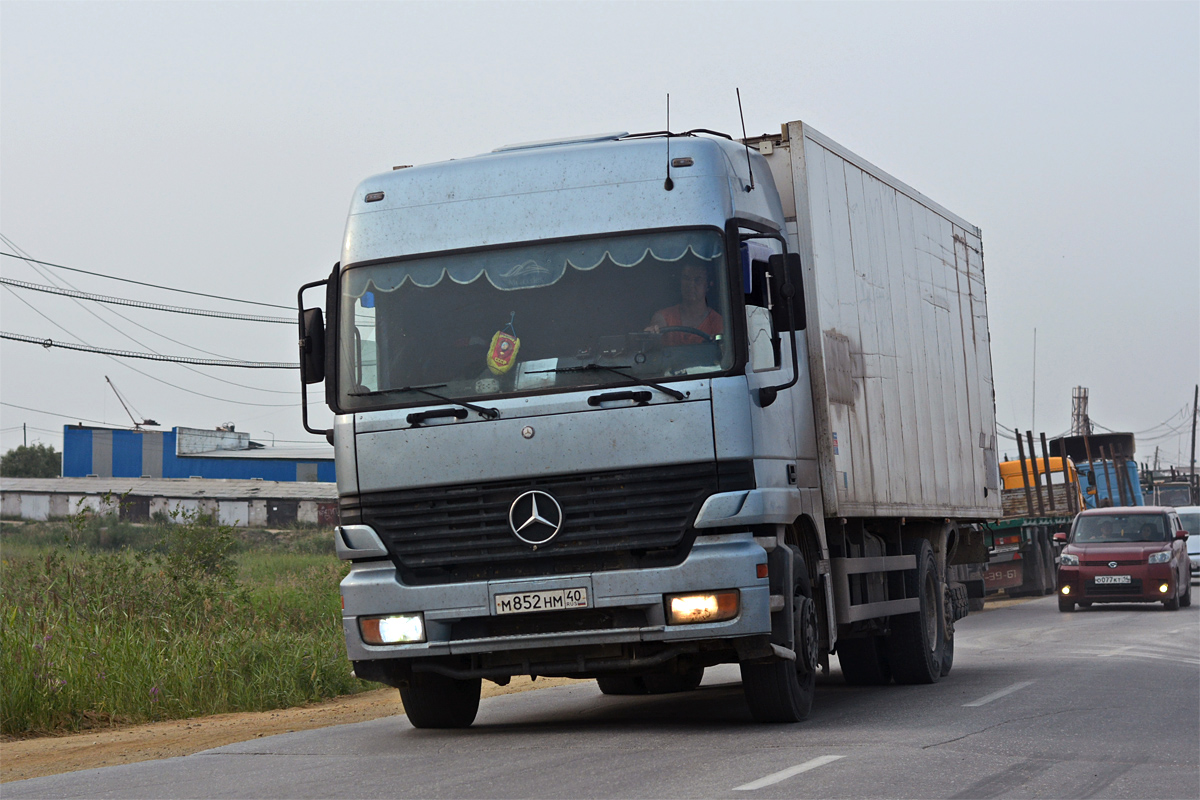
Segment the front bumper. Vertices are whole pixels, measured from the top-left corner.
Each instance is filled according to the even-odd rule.
[[[1070,592],[1066,597],[1077,602],[1103,603],[1108,602],[1158,602],[1175,596],[1178,588],[1174,564],[1155,564],[1122,565],[1115,568],[1099,566],[1059,567],[1057,589],[1061,597],[1063,586],[1070,586]],[[1128,584],[1096,584],[1096,577],[1126,575],[1131,579]],[[1168,591],[1164,593],[1158,590],[1164,583],[1168,585]]]
[[[665,644],[761,636],[771,632],[769,579],[757,577],[757,565],[767,563],[767,554],[749,532],[698,537],[687,558],[677,566],[631,571],[611,571],[559,576],[415,586],[401,584],[394,564],[386,560],[356,562],[340,585],[343,602],[343,627],[349,660],[405,659],[642,643]],[[515,632],[508,623],[527,614],[496,615],[495,594],[583,587],[588,591],[590,616],[577,615],[578,625],[569,630]],[[738,616],[725,622],[683,625],[666,625],[664,594],[739,589],[740,603]],[[421,643],[380,646],[365,644],[359,631],[358,616],[423,612],[427,640]],[[548,628],[562,627],[576,611],[555,611],[539,615]],[[603,616],[608,622],[602,627],[590,627],[591,622]]]

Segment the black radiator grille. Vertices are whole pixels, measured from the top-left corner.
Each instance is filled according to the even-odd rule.
[[[582,474],[374,493],[342,498],[343,523],[359,521],[373,527],[383,540],[407,583],[436,583],[618,569],[678,563],[686,556],[696,532],[690,527],[704,499],[721,489],[752,488],[753,478],[750,463],[717,464],[711,462]],[[563,511],[563,528],[552,541],[535,549],[515,538],[509,526],[508,512],[516,496],[533,488],[547,492],[557,500]]]

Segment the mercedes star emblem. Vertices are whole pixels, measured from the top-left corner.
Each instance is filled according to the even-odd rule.
[[[514,500],[509,511],[510,528],[518,539],[535,547],[545,544],[555,537],[561,529],[563,521],[563,512],[558,502],[549,494],[543,491],[533,490],[522,493]]]

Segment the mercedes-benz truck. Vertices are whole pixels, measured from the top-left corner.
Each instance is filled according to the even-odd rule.
[[[334,442],[341,518],[335,537],[338,556],[351,564],[341,587],[345,644],[356,675],[398,688],[410,722],[417,727],[463,727],[474,721],[483,679],[502,684],[519,675],[592,678],[606,695],[689,691],[710,665],[738,663],[748,707],[758,721],[798,722],[810,712],[816,675],[835,653],[844,678],[854,684],[935,683],[952,668],[955,622],[967,613],[966,568],[988,560],[979,524],[1001,514],[982,244],[979,229],[800,121],[741,142],[713,132],[614,134],[506,146],[486,154],[387,172],[364,180],[353,194],[339,265],[299,291],[302,385],[323,384],[333,429],[306,428]],[[324,303],[305,303],[324,288]]]

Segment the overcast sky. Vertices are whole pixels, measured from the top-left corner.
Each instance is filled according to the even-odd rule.
[[[664,94],[672,93],[672,127],[739,131],[735,87],[741,87],[748,133],[773,132],[799,118],[979,226],[983,232],[998,421],[1056,435],[1069,427],[1072,386],[1089,387],[1092,419],[1109,429],[1139,432],[1139,460],[1187,461],[1193,388],[1200,374],[1200,3],[851,3],[67,3],[6,1],[0,4],[0,232],[32,258],[137,280],[291,306],[300,283],[323,278],[337,259],[351,191],[361,178],[393,167],[477,154],[507,143],[603,131],[662,129]],[[108,375],[139,413],[167,426],[210,427],[229,421],[263,439],[314,441],[300,429],[296,373],[203,368],[118,359],[7,341],[0,343],[2,448],[18,446],[26,422],[31,438],[60,447],[63,422],[129,423],[104,377]],[[3,331],[113,348],[191,356],[294,361],[294,328],[118,308],[135,326],[97,304],[6,288],[0,291]],[[274,312],[47,269],[81,290],[170,304],[267,314]],[[0,257],[0,275],[41,284],[48,282],[21,260]],[[1036,420],[1033,406],[1034,328],[1037,332]]]

